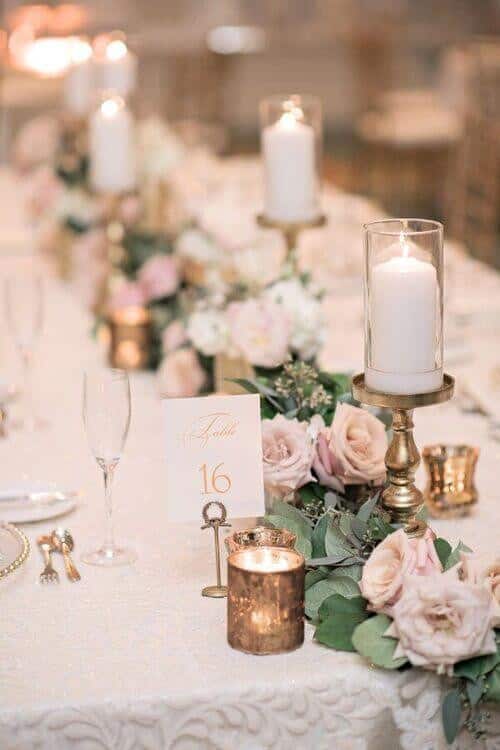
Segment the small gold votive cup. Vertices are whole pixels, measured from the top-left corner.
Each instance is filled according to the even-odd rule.
[[[233,533],[225,539],[225,544],[228,554],[230,554],[244,548],[265,546],[270,547],[281,547],[293,549],[296,539],[296,535],[288,530],[259,526],[254,528],[241,531],[237,531]]]
[[[151,353],[151,317],[148,310],[139,306],[133,306],[118,309],[110,313],[108,320],[110,333],[110,339],[109,360],[112,367],[129,371],[145,369],[149,364]]]
[[[429,481],[425,493],[425,501],[431,515],[436,518],[448,518],[466,515],[479,499],[474,483],[474,473],[480,449],[465,445],[441,445],[426,446],[423,451],[423,457],[429,476]]]
[[[228,600],[227,621],[229,645],[237,650],[255,655],[276,654],[291,651],[301,646],[304,640],[304,594],[305,564],[304,557],[294,550],[282,547],[247,547],[232,553],[228,559]]]

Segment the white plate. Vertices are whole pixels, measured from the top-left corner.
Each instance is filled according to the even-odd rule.
[[[11,485],[0,490],[0,520],[12,523],[27,523],[46,520],[61,516],[71,511],[76,507],[79,493],[75,491],[60,487],[48,482],[23,482]],[[32,498],[27,497],[38,494],[38,498]]]

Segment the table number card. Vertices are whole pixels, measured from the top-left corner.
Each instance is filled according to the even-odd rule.
[[[221,501],[227,509],[228,518],[264,515],[264,496],[262,462],[262,446],[259,396],[255,394],[243,395],[219,395],[206,397],[165,400],[163,404],[166,428],[167,484],[167,504],[168,516],[171,521],[181,522],[201,519],[203,506],[209,501]]]

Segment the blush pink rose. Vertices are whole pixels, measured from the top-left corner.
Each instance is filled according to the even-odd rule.
[[[390,614],[394,605],[399,599],[403,590],[403,585],[406,576],[427,576],[443,570],[434,546],[435,535],[429,528],[421,538],[409,538],[404,529],[400,529],[385,538],[373,551],[364,566],[360,586],[362,594],[368,601],[372,609],[377,612],[381,611]]]
[[[163,360],[158,375],[160,393],[162,397],[174,398],[193,397],[200,393],[206,382],[206,374],[201,366],[196,352],[191,348],[182,348],[169,353]]]
[[[227,309],[227,316],[232,344],[243,356],[252,365],[270,368],[278,367],[288,358],[289,350],[290,321],[283,307],[271,301],[263,299],[250,299],[243,302],[232,302]]]
[[[445,574],[423,577],[410,576],[405,580],[403,594],[394,607],[392,615],[394,619],[386,634],[399,640],[394,654],[395,658],[406,656],[413,665],[451,675],[456,662],[466,659],[496,652],[495,634],[493,628],[493,610],[491,596],[486,587],[459,581],[452,570]]]
[[[186,343],[188,339],[185,327],[179,320],[174,320],[164,329],[162,336],[162,345],[163,353],[167,354],[177,349],[185,343]]]
[[[57,119],[48,115],[41,115],[34,118],[24,125],[15,140],[13,151],[14,164],[23,172],[43,163],[49,163],[53,161],[57,150],[60,134],[59,124]]]
[[[262,420],[263,462],[264,482],[268,490],[275,496],[284,497],[312,480],[311,468],[314,451],[314,443],[309,433],[308,423],[286,418],[279,413],[271,420]]]
[[[138,282],[126,282],[121,284],[111,296],[108,305],[109,309],[113,310],[126,307],[143,306],[147,301],[142,287]]]
[[[490,556],[483,554],[476,554],[461,552],[460,573],[461,579],[466,582],[486,586],[491,592],[495,609],[495,627],[500,626],[500,558],[495,559]]]
[[[147,301],[151,301],[170,296],[175,293],[179,285],[179,277],[176,260],[170,255],[155,255],[148,260],[141,268],[138,275],[139,282],[143,289]]]
[[[316,454],[313,466],[321,484],[336,489],[343,489],[343,485],[355,485],[369,483],[379,485],[384,482],[386,473],[384,460],[387,449],[387,440],[385,428],[382,422],[366,410],[346,404],[338,404],[331,428],[322,427],[318,433]]]

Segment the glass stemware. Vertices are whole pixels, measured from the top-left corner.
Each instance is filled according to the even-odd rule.
[[[22,396],[22,406],[23,416],[18,421],[18,425],[28,430],[33,430],[44,426],[44,422],[36,415],[33,397],[32,380],[33,363],[35,350],[42,330],[44,306],[43,286],[41,277],[37,272],[25,268],[23,272],[10,275],[4,280],[4,296],[5,314],[9,331],[20,358],[23,367],[24,385]]]
[[[129,378],[124,370],[100,368],[94,371],[87,371],[84,376],[83,403],[83,418],[90,449],[103,473],[106,520],[106,531],[104,541],[100,548],[83,556],[83,561],[90,564],[105,566],[121,565],[133,562],[136,557],[132,550],[117,547],[114,540],[113,521],[112,487],[115,470],[120,460],[128,434],[131,415],[131,399]]]

